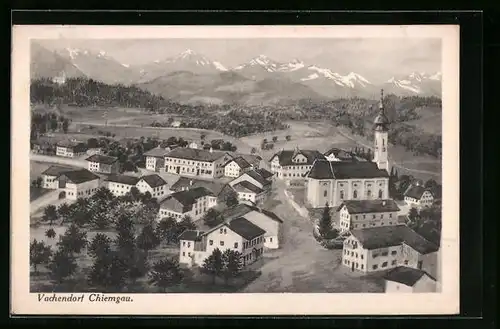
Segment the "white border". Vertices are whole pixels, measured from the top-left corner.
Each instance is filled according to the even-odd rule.
[[[11,183],[11,313],[16,314],[78,314],[121,315],[135,314],[148,315],[238,315],[281,314],[310,315],[320,314],[351,315],[355,314],[374,315],[455,314],[459,312],[459,92],[459,27],[454,25],[370,26],[45,26],[14,26],[12,40],[12,97],[11,128],[12,143],[11,166],[12,170]],[[443,108],[443,215],[441,256],[442,264],[442,292],[431,294],[324,294],[275,293],[253,294],[133,294],[133,303],[42,303],[37,301],[37,294],[29,294],[29,200],[29,103],[30,39],[77,38],[113,39],[132,38],[136,39],[173,38],[375,38],[442,38]]]

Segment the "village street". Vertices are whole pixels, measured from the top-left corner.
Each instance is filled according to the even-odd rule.
[[[322,247],[313,236],[313,224],[307,219],[299,215],[289,203],[284,192],[284,182],[276,181],[272,197],[274,205],[270,208],[283,220],[283,239],[280,249],[267,252],[263,261],[264,265],[259,269],[263,274],[246,287],[243,292],[257,293],[268,292],[301,292],[306,293],[319,292],[382,292],[383,288],[376,279],[362,278],[340,265],[342,250],[329,250]]]

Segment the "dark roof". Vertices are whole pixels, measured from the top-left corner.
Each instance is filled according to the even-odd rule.
[[[167,184],[165,180],[160,176],[156,174],[153,174],[149,175],[143,176],[139,179],[143,179],[149,186],[153,188],[165,185],[166,184]]]
[[[191,189],[172,193],[161,203],[167,202],[166,201],[173,198],[177,200],[184,206],[189,206],[195,203],[198,198],[209,195],[214,195],[210,191],[203,187],[199,187]]]
[[[81,169],[79,170],[69,171],[62,174],[63,175],[67,177],[70,181],[76,184],[78,184],[90,181],[97,179],[100,177],[96,175],[86,169]]]
[[[71,147],[71,148],[82,145],[86,145],[82,142],[72,141],[67,140],[63,140],[56,143],[57,146],[66,147]]]
[[[385,200],[347,200],[342,203],[337,209],[338,212],[345,204],[350,214],[365,213],[391,212],[400,211],[400,209],[394,200],[390,199]]]
[[[406,196],[417,199],[419,200],[422,196],[425,191],[429,191],[431,194],[430,190],[429,190],[422,186],[418,185],[412,185],[405,191],[404,196]]]
[[[379,111],[374,121],[374,125],[376,130],[387,130],[387,126],[389,125],[389,121],[381,104]]]
[[[353,230],[350,233],[362,244],[363,248],[370,250],[400,245],[404,243],[408,245],[417,251],[422,254],[426,254],[437,251],[440,248],[427,240],[405,225],[396,225],[394,226],[383,226]]]
[[[259,162],[263,159],[258,155],[252,154],[238,153],[230,152],[230,154],[233,158],[237,157],[241,157],[246,161],[251,164],[254,164]]]
[[[316,179],[339,179],[362,178],[376,178],[389,177],[389,176],[386,170],[378,168],[376,163],[372,162],[344,162],[338,161],[316,160],[313,165],[307,176]]]
[[[384,277],[386,280],[401,283],[406,285],[412,287],[422,278],[422,276],[426,275],[432,279],[432,280],[436,281],[434,278],[424,271],[414,268],[402,266],[399,266],[387,272]]]
[[[270,177],[272,177],[274,174],[271,172],[263,168],[258,168],[260,169],[255,169],[256,172],[264,178],[267,179]]]
[[[186,187],[188,188],[203,187],[212,192],[216,197],[223,191],[224,187],[228,186],[227,184],[215,181],[196,179],[185,177],[180,177],[170,188],[170,190],[175,191],[179,191]]]
[[[301,165],[311,165],[317,159],[325,159],[324,155],[320,152],[316,150],[282,150],[278,152],[271,157],[271,161],[275,156],[278,156],[280,166]],[[292,161],[296,155],[303,154],[307,159],[307,163],[297,163]]]
[[[50,176],[55,176],[57,177],[66,172],[75,170],[75,168],[68,167],[55,165],[52,165],[47,169],[40,174]]]
[[[238,192],[245,192],[249,191],[258,194],[263,192],[263,190],[257,186],[256,186],[250,182],[246,181],[242,181],[238,183],[234,185],[233,184],[233,189]]]
[[[228,161],[224,164],[224,167],[230,163],[234,161],[241,169],[243,169],[247,168],[251,166],[249,162],[247,162],[244,158],[240,156],[232,159]]]
[[[283,220],[278,217],[275,213],[255,206],[241,203],[230,208],[226,208],[223,212],[222,215],[226,220],[230,220],[236,218],[241,217],[250,212],[255,211],[261,213],[278,222],[283,223]]]
[[[224,224],[227,226],[233,231],[241,236],[247,240],[251,240],[266,233],[265,230],[257,226],[249,221],[243,217],[239,217],[230,221],[231,222]]]
[[[336,157],[342,160],[352,160],[353,158],[353,156],[348,152],[344,150],[337,148],[334,147],[334,148],[329,149],[328,151],[323,154],[326,156],[328,156],[332,154]]]
[[[171,151],[160,147],[157,147],[143,153],[144,156],[157,157],[163,158],[164,156],[170,152]]]
[[[185,230],[184,232],[179,235],[178,239],[181,240],[200,241],[202,236],[205,233],[200,231],[194,230]]]
[[[260,174],[255,170],[251,170],[246,172],[241,175],[240,176],[247,174],[248,175],[264,186],[269,184],[270,182],[266,179]]]
[[[139,180],[139,178],[134,176],[122,175],[109,175],[106,180],[106,181],[119,183],[127,185],[136,185]]]
[[[197,149],[187,148],[181,147],[183,148],[177,148],[169,152],[166,157],[183,159],[199,161],[212,162],[222,157],[227,153],[215,151],[211,152],[203,149]]]
[[[117,157],[113,157],[104,155],[94,154],[86,159],[86,161],[92,162],[96,162],[110,165],[111,164],[112,164],[119,160],[118,159]]]

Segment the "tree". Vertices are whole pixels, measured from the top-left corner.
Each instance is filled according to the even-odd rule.
[[[128,264],[116,253],[110,253],[112,254],[102,255],[95,258],[88,275],[88,281],[91,285],[104,288],[113,291],[121,291],[124,286],[125,286],[128,272]]]
[[[51,247],[47,245],[42,241],[38,242],[35,238],[30,244],[30,263],[36,273],[38,273],[37,266],[41,264],[48,264],[50,260],[52,253]]]
[[[167,244],[168,242],[169,244],[173,237],[172,234],[175,228],[177,223],[175,219],[171,217],[167,217],[169,218],[165,218],[161,219],[156,228],[156,233],[160,240],[166,240]]]
[[[66,203],[62,203],[57,209],[58,216],[61,218],[61,224],[62,224],[70,220],[72,210],[71,210],[70,206]]]
[[[325,238],[327,237],[332,229],[332,221],[330,213],[330,208],[327,202],[323,211],[323,213],[319,223],[319,232],[322,237]]]
[[[62,126],[63,132],[66,133],[68,132],[69,125],[69,121],[68,119],[64,119]]]
[[[237,205],[239,202],[237,193],[233,190],[231,190],[224,196],[224,200],[227,206],[230,207]]]
[[[57,244],[60,249],[64,250],[69,253],[80,253],[83,248],[85,248],[88,242],[87,239],[87,233],[83,231],[80,231],[79,227],[72,223],[71,225],[62,236],[61,235]]]
[[[290,135],[286,135],[285,139],[287,140],[285,141],[290,141],[291,140],[291,136]]]
[[[222,272],[226,285],[230,279],[236,277],[240,275],[242,270],[241,253],[230,249],[226,249],[222,255],[223,267]]]
[[[48,222],[52,227],[53,221],[57,220],[58,216],[56,207],[53,205],[49,205],[45,207],[44,212],[42,219],[43,221]]]
[[[160,288],[166,293],[167,288],[178,284],[182,282],[183,275],[178,263],[174,258],[170,259],[166,258],[168,259],[158,261],[154,264],[150,273],[149,274],[149,283],[154,285]]]
[[[418,210],[416,208],[412,207],[409,211],[408,214],[408,218],[410,221],[411,222],[416,222],[419,216]]]
[[[147,252],[147,251],[151,250],[159,245],[160,241],[152,225],[147,225],[145,226],[144,226],[141,232],[138,236],[136,240],[137,246],[141,249]]]
[[[98,148],[99,146],[99,141],[95,138],[89,138],[87,141],[87,147],[90,148]]]
[[[136,201],[140,199],[141,195],[141,193],[137,187],[133,186],[130,190],[129,194],[130,194],[133,200]]]
[[[203,142],[205,140],[206,136],[206,135],[202,133],[201,135],[200,133],[200,138]]]
[[[221,275],[223,271],[224,267],[224,265],[221,251],[217,248],[213,250],[212,254],[207,257],[204,261],[200,271],[205,274],[211,275],[213,279],[213,283],[215,284],[216,277]]]
[[[32,187],[41,188],[42,184],[43,181],[41,177],[37,177],[36,179],[32,181],[31,185]]]
[[[206,225],[211,228],[215,226],[216,226],[224,221],[224,219],[221,214],[221,213],[216,210],[212,208],[211,207],[203,217],[203,220]]]
[[[144,276],[148,273],[149,269],[148,257],[147,253],[140,250],[136,250],[135,254],[130,259],[128,265],[128,277],[133,284],[140,278]]]
[[[277,136],[273,136],[272,138],[273,142],[275,142],[279,139],[278,138]]]
[[[90,257],[96,258],[100,257],[102,258],[109,254],[111,250],[111,244],[112,240],[105,234],[101,233],[97,233],[94,237],[90,243],[88,247],[88,253]]]
[[[76,270],[77,266],[76,261],[74,256],[66,250],[60,247],[56,253],[55,253],[49,266],[51,273],[51,278],[58,283],[63,283],[64,279],[72,275]]]
[[[50,239],[51,239],[55,238],[56,234],[55,230],[52,228],[49,229],[45,231],[45,236]]]
[[[132,255],[135,251],[135,246],[136,238],[133,229],[133,223],[128,214],[122,214],[118,219],[116,225],[117,235],[115,239],[115,243],[122,254],[127,255]]]

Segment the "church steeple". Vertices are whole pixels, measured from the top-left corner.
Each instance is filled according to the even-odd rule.
[[[385,114],[385,111],[383,101],[383,88],[381,91],[381,96],[379,104],[379,112],[374,121],[374,162],[376,162],[379,169],[384,169],[387,171],[389,170],[388,155],[388,131],[389,121]]]

